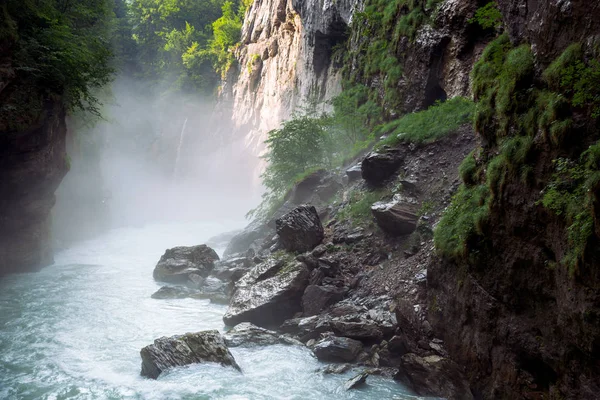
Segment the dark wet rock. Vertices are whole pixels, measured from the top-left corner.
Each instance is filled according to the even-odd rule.
[[[422,396],[437,396],[446,398],[450,400],[469,400],[474,399],[468,384],[459,366],[451,360],[435,355],[424,357],[420,357],[413,353],[407,353],[401,359],[400,370],[394,378],[402,382],[411,388],[418,394]]]
[[[205,245],[188,247],[177,247],[167,250],[160,259],[153,272],[153,276],[155,280],[171,283],[187,283],[190,275],[195,274],[205,278],[213,270],[215,261],[219,260],[217,253],[211,248]]]
[[[225,249],[223,257],[226,258],[233,256],[235,254],[246,253],[250,248],[255,247],[254,251],[258,249],[262,246],[262,242],[267,238],[272,236],[274,232],[270,227],[257,220],[256,220],[251,223],[239,233],[233,237]]]
[[[236,257],[221,261],[215,263],[215,266],[211,274],[215,277],[223,281],[228,281],[235,282],[241,278],[254,264],[253,259],[246,257]]]
[[[327,249],[325,245],[321,244],[316,247],[315,247],[311,253],[313,256],[318,258],[322,256],[326,253]]]
[[[331,364],[323,368],[321,371],[324,374],[342,374],[346,372],[347,372],[353,368],[352,364],[343,363],[345,364]]]
[[[368,320],[362,320],[358,322],[336,321],[332,323],[333,330],[336,334],[354,339],[369,340],[379,340],[383,337],[383,333],[379,326],[375,322]]]
[[[361,386],[366,384],[367,377],[369,376],[369,372],[362,372],[354,377],[347,381],[344,386],[345,390],[350,390]]]
[[[302,205],[276,220],[277,231],[282,247],[289,251],[305,252],[314,249],[317,245],[321,243],[324,237],[324,230],[316,210],[314,206]]]
[[[374,204],[371,208],[372,213],[374,216],[379,227],[388,234],[397,236],[410,234],[415,231],[417,227],[418,217],[415,213],[413,206],[394,200],[390,202],[379,202]]]
[[[249,323],[242,323],[237,325],[228,332],[224,334],[225,343],[230,347],[241,347],[262,346],[278,344],[299,345],[304,345],[300,342],[287,336],[278,334],[277,332],[265,329]]]
[[[290,199],[291,204],[298,205],[308,203],[317,205],[321,209],[323,205],[341,189],[342,185],[338,177],[323,169],[314,172],[295,185],[291,194]]]
[[[157,291],[151,295],[151,298],[156,299],[181,299],[190,297],[194,292],[194,291],[186,287],[180,286],[163,286]]]
[[[331,336],[320,340],[314,346],[313,351],[317,358],[322,361],[333,362],[350,362],[355,360],[362,349],[362,343],[356,340],[344,337]]]
[[[331,305],[343,299],[347,289],[328,286],[320,286],[310,285],[305,290],[302,300],[302,307],[305,316],[310,316],[318,314]],[[311,273],[311,280],[313,277]]]
[[[351,167],[345,171],[349,182],[353,182],[357,180],[362,178],[362,169],[361,164],[358,164]]]
[[[308,281],[309,271],[305,265],[293,259],[284,260],[271,258],[271,259],[253,268],[236,283],[235,291],[227,311],[223,318],[225,324],[232,326],[244,322],[251,322],[260,326],[269,326],[278,325],[292,316],[301,309],[301,299]]]
[[[162,372],[170,368],[192,364],[209,362],[218,363],[224,366],[231,366],[240,371],[239,366],[225,344],[223,337],[216,330],[212,330],[169,337],[162,337],[155,340],[153,344],[145,347],[140,352],[142,363],[142,367],[141,374],[152,379],[157,379]]]
[[[362,176],[369,184],[375,185],[379,185],[392,176],[399,168],[402,162],[402,154],[399,149],[385,148],[380,150],[369,153],[362,162],[361,166]]]
[[[226,288],[226,285],[219,279],[215,277],[209,276],[204,281],[204,283],[202,287],[202,291],[207,293],[211,293],[224,292]]]

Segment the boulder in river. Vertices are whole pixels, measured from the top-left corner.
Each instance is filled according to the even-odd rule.
[[[359,374],[348,380],[344,386],[345,390],[350,390],[361,386],[366,384],[367,377],[369,376],[369,372],[363,372]]]
[[[198,363],[219,363],[223,366],[230,366],[238,370],[241,370],[234,358],[227,347],[222,336],[216,330],[212,330],[169,337],[162,337],[155,340],[153,344],[145,347],[140,351],[142,362],[142,366],[141,375],[154,379],[157,379],[162,372],[170,368]]]
[[[281,335],[274,331],[268,330],[249,323],[242,323],[237,325],[228,332],[224,334],[224,339],[227,346],[232,347],[241,347],[262,346],[278,344],[303,345],[302,343],[285,335]]]
[[[280,218],[276,220],[276,228],[282,247],[289,251],[305,252],[313,249],[322,242],[324,235],[324,230],[315,206],[301,205]]]
[[[313,351],[317,358],[322,361],[333,362],[350,362],[356,359],[356,358],[361,351],[363,347],[361,342],[353,339],[342,337],[331,336],[320,340],[314,346]]]
[[[154,269],[153,276],[155,280],[171,283],[188,283],[189,275],[194,274],[204,277],[208,276],[214,265],[215,261],[219,260],[217,253],[211,248],[205,245],[187,247],[177,247],[166,250]]]
[[[250,322],[260,326],[276,326],[280,324],[286,319],[290,318],[301,309],[301,299],[305,288],[308,282],[309,272],[306,266],[291,257],[280,256],[271,258],[253,268],[238,281],[228,309],[223,318],[225,324],[233,326],[243,322]]]
[[[189,297],[196,292],[186,287],[180,286],[163,286],[157,291],[151,295],[151,298],[156,299],[181,299]]]
[[[376,151],[374,151],[368,154],[363,160],[361,166],[362,176],[370,185],[380,185],[397,171],[402,163],[403,158],[401,153],[401,149],[397,148],[391,148],[387,147]]]
[[[385,232],[391,235],[398,236],[410,234],[415,231],[417,227],[418,217],[415,213],[414,206],[402,202],[397,199],[395,199],[390,202],[379,202],[372,205],[371,210],[380,228]]]

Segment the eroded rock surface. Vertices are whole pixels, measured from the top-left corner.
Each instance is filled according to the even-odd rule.
[[[293,259],[281,259],[271,258],[252,269],[238,281],[228,309],[223,318],[225,324],[233,326],[243,322],[250,322],[260,326],[276,326],[301,309],[301,301],[302,295],[308,282],[309,272],[306,265]]]
[[[215,261],[219,260],[217,253],[211,248],[205,245],[199,245],[188,247],[177,247],[167,250],[160,259],[154,270],[153,274],[154,280],[172,283],[187,283],[191,275],[195,274],[206,278],[214,267]]]
[[[198,363],[208,363],[206,362],[218,363],[224,366],[230,366],[238,370],[241,370],[233,356],[229,351],[222,336],[215,330],[160,338],[155,340],[153,344],[145,347],[140,352],[142,363],[141,374],[152,379],[157,379],[162,372],[174,367]]]
[[[276,221],[277,231],[281,245],[285,249],[289,251],[305,252],[311,250],[321,243],[324,237],[324,230],[315,207],[307,205],[302,205],[283,216]]]

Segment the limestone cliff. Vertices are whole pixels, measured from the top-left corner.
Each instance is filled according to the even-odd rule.
[[[341,78],[338,67],[332,61],[332,48],[346,39],[348,25],[354,10],[360,2],[356,0],[333,1],[324,0],[255,0],[247,12],[242,29],[241,47],[236,52],[239,66],[231,71],[223,85],[221,96],[222,104],[229,103],[235,130],[245,136],[246,146],[257,156],[263,149],[263,143],[269,130],[278,128],[280,123],[309,100],[323,102],[341,91]]]

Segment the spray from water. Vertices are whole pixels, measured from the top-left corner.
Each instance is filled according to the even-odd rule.
[[[179,167],[181,152],[182,144],[184,140],[186,126],[189,118],[185,118],[180,135],[176,155],[173,174],[173,179],[174,181],[177,177],[179,172]]]

